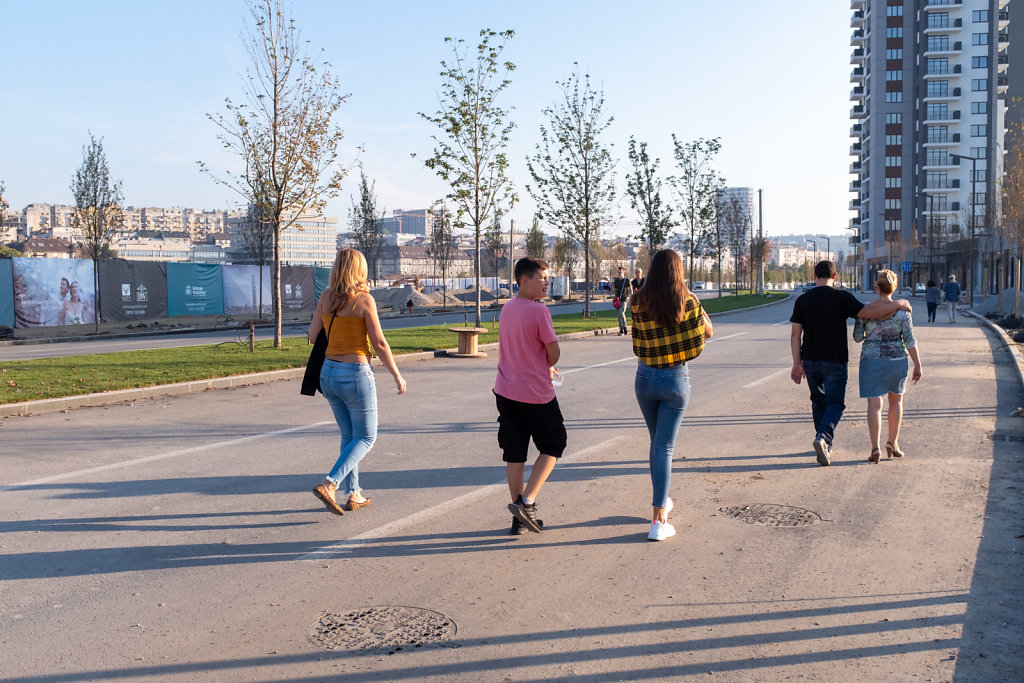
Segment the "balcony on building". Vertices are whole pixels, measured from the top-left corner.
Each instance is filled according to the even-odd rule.
[[[951,101],[961,98],[961,88],[948,88],[944,90],[938,89],[926,89],[924,100],[923,98],[924,103]]]
[[[1001,9],[998,13],[998,29],[1001,31],[1006,28],[1009,24],[1010,18],[1009,11],[1005,9]]]
[[[849,209],[852,210],[859,210],[861,206],[862,202],[860,197],[850,200]]]
[[[862,167],[861,161],[856,161],[851,163],[849,172],[852,174],[859,173]]]
[[[998,34],[998,43],[1000,47],[999,49],[1003,49],[1003,46],[1008,45],[1009,39],[1008,31],[1002,30]]]
[[[948,155],[937,156],[937,155],[930,160],[926,155],[922,171],[930,171],[955,170],[958,166],[956,158]]]
[[[958,144],[960,141],[960,133],[949,133],[946,131],[937,131],[930,129],[929,130],[923,144],[925,148],[941,146],[948,146],[952,144]]]
[[[959,179],[947,179],[944,183],[940,182],[931,183],[927,183],[923,189],[924,193],[948,193],[959,189],[960,185]]]
[[[850,156],[860,156],[863,152],[862,144],[860,142],[856,142],[851,145],[850,150]]]
[[[927,0],[923,10],[928,11],[945,11],[959,8],[962,3],[962,0]]]
[[[865,13],[863,9],[853,11],[853,15],[851,21],[851,27],[856,28],[860,28],[864,26],[865,17]]]
[[[864,126],[860,123],[856,123],[851,126],[850,133],[850,137],[861,137],[864,131]]]
[[[997,92],[1000,94],[1005,94],[1007,91],[1009,82],[1008,75],[1000,73],[997,78]]]
[[[930,49],[926,47],[922,57],[927,58],[936,58],[946,56],[953,56],[961,54],[962,50],[962,41],[954,41],[944,47],[936,49]]]
[[[851,45],[855,46],[859,46],[863,45],[865,37],[865,31],[862,29],[857,29],[852,32],[851,37]]]
[[[851,10],[864,10],[865,0],[851,0]]]
[[[855,67],[851,72],[850,81],[853,83],[860,83],[864,81],[865,75],[865,69],[862,67]]]
[[[853,101],[862,101],[865,96],[865,90],[864,86],[858,86],[852,87],[850,94],[850,99]]]
[[[850,119],[856,119],[863,118],[866,114],[864,104],[857,104],[852,107],[850,113]]]
[[[926,118],[924,122],[928,125],[942,125],[946,124],[959,123],[961,116],[960,110],[950,110],[945,114],[943,118]]]
[[[929,15],[924,31],[925,35],[930,35],[953,32],[962,28],[962,19],[958,18],[950,20],[948,16],[944,17],[940,15]]]
[[[1000,74],[1007,70],[1009,62],[1009,58],[1008,54],[999,54],[997,58],[997,70]]]
[[[862,64],[864,60],[865,56],[865,50],[862,48],[857,48],[852,51],[851,58],[851,64]]]
[[[852,192],[859,192],[861,185],[861,181],[859,179],[851,181],[849,190]]]

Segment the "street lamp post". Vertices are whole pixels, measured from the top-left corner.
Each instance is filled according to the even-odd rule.
[[[817,264],[817,244],[815,240],[807,240],[807,242],[813,245],[814,252],[812,266],[812,272],[813,274],[813,269]]]
[[[969,156],[950,153],[948,156],[959,159],[965,159],[971,161],[971,189],[969,207],[970,205],[970,239],[969,262],[968,297],[968,306],[973,309],[973,295],[975,287],[975,250],[974,246],[975,236],[975,193],[976,171],[977,158]]]

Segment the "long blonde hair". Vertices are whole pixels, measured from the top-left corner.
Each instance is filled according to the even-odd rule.
[[[356,249],[350,248],[343,248],[338,253],[330,273],[328,286],[325,291],[330,294],[330,309],[336,310],[346,302],[362,293],[369,291],[367,262],[363,253]]]

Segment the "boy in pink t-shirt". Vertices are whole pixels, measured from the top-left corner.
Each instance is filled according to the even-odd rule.
[[[516,535],[529,531],[540,532],[542,523],[537,519],[535,500],[566,446],[566,430],[551,381],[553,368],[561,355],[548,307],[535,301],[546,295],[548,287],[547,262],[527,257],[516,262],[514,273],[519,289],[518,296],[504,305],[499,322],[499,357],[497,378],[493,389],[499,414],[498,442],[507,466],[507,477],[512,503],[508,506],[514,517],[510,533]],[[524,483],[525,465],[531,436],[540,453],[531,471],[529,481]]]

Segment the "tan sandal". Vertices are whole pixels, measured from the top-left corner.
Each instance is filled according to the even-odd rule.
[[[334,497],[334,492],[337,488],[328,484],[322,483],[313,489],[314,495],[321,500],[330,511],[338,515],[344,515],[345,513],[341,506],[337,502]]]
[[[895,457],[899,458],[904,457],[905,453],[897,448],[897,446],[892,442],[886,442],[886,448],[887,454],[889,458]]]

